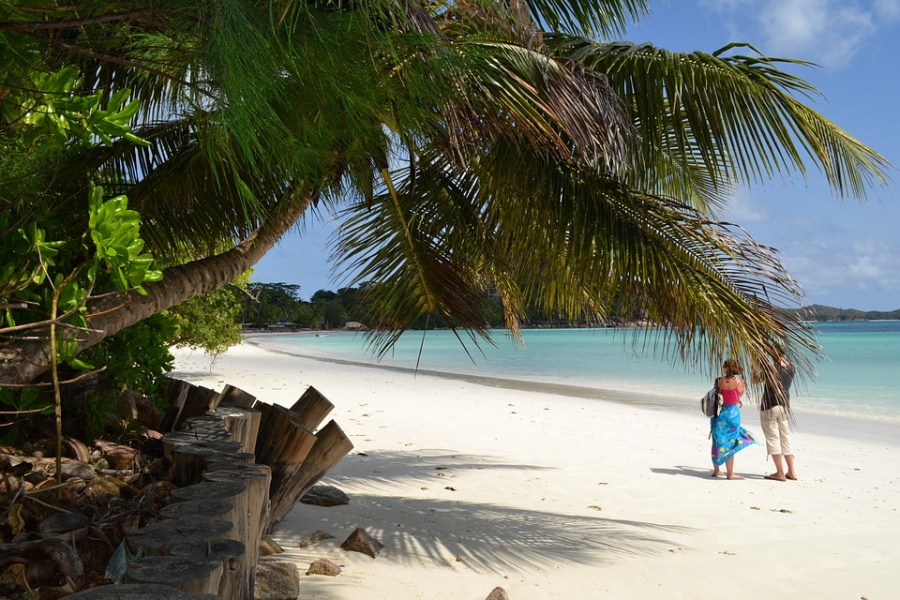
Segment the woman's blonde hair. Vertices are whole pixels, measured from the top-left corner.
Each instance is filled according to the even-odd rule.
[[[734,359],[729,358],[723,363],[723,368],[727,376],[741,375],[743,373],[741,365]]]

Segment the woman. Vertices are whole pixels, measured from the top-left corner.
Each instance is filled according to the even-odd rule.
[[[712,476],[716,477],[720,475],[720,466],[724,463],[726,467],[726,475],[728,479],[743,479],[743,477],[734,473],[734,455],[741,450],[756,442],[746,429],[741,426],[740,408],[742,404],[741,397],[745,390],[745,383],[739,376],[742,372],[740,365],[733,359],[728,359],[724,362],[723,369],[724,376],[717,378],[716,383],[723,400],[723,405],[720,409],[718,416],[711,417],[712,445],[712,459],[714,466]]]

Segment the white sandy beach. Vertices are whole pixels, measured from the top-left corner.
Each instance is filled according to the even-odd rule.
[[[337,486],[351,497],[350,505],[326,508],[298,504],[274,535],[303,574],[312,560],[325,557],[344,567],[339,577],[301,576],[301,597],[328,600],[483,600],[497,585],[505,589],[511,600],[595,598],[640,599],[802,598],[887,600],[900,597],[900,439],[857,440],[800,432],[794,437],[799,482],[773,482],[761,477],[774,470],[762,444],[737,454],[735,471],[747,477],[742,482],[710,478],[708,424],[697,408],[693,414],[487,386],[461,381],[301,358],[270,352],[245,343],[212,362],[201,352],[177,351],[175,377],[218,390],[230,383],[268,402],[289,406],[312,384],[336,406],[331,415],[356,446],[321,483]],[[358,526],[386,545],[377,558],[341,550],[340,544]],[[299,542],[319,529],[335,537],[301,549]],[[752,434],[762,442],[760,428],[747,417]]]

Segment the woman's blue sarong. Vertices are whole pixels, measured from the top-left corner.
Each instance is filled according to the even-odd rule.
[[[753,444],[757,443],[748,431],[741,426],[740,408],[736,405],[722,405],[718,417],[711,417],[712,445],[712,462],[719,467],[741,450]]]

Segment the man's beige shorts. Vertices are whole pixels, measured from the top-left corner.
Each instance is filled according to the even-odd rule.
[[[760,411],[760,422],[766,441],[767,451],[768,455],[793,455],[790,439],[791,432],[789,426],[787,411],[781,406],[776,406],[769,410]]]

